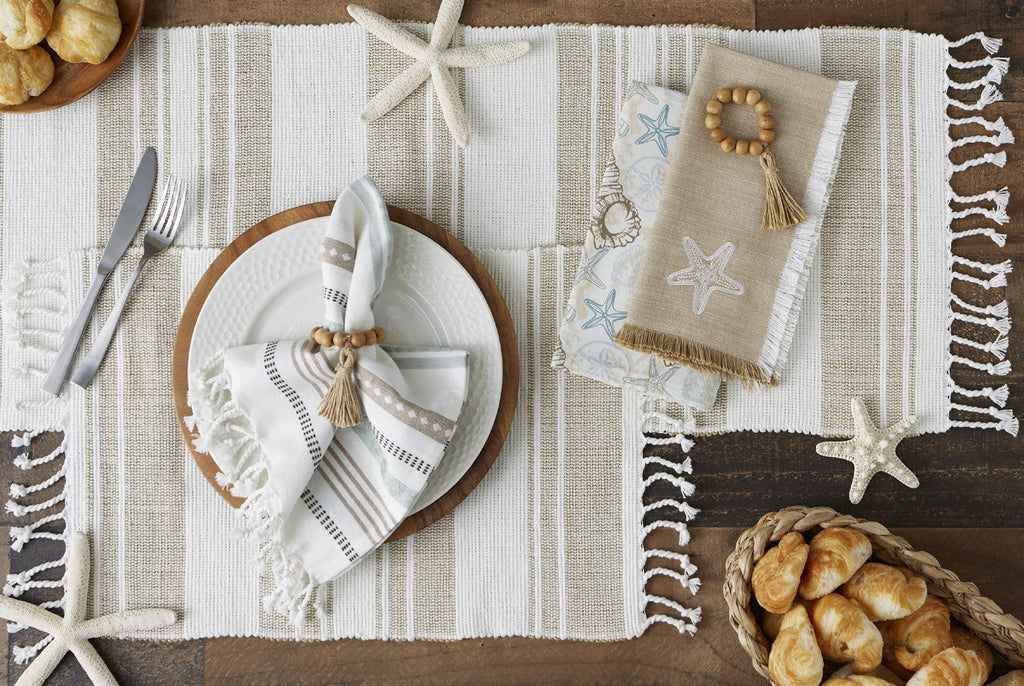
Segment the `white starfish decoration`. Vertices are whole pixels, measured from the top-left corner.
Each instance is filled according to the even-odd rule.
[[[735,249],[735,245],[727,241],[710,257],[705,255],[695,240],[686,235],[683,239],[683,247],[691,264],[685,269],[674,272],[667,277],[667,282],[671,285],[689,285],[695,287],[692,303],[692,311],[696,316],[703,313],[713,292],[717,290],[734,295],[742,295],[745,291],[743,284],[723,273]]]
[[[90,549],[87,537],[82,532],[74,532],[71,537],[66,565],[65,604],[64,618],[31,603],[0,595],[0,617],[46,632],[53,638],[20,677],[15,686],[39,686],[48,678],[67,652],[73,652],[94,685],[117,686],[115,678],[89,641],[91,638],[120,635],[128,631],[163,628],[177,621],[173,611],[165,609],[130,610],[85,620],[90,571]]]
[[[429,43],[379,14],[357,5],[349,5],[347,9],[353,19],[378,38],[416,61],[369,101],[360,117],[361,121],[372,121],[389,112],[429,78],[434,84],[446,123],[455,141],[464,148],[469,144],[469,129],[465,108],[459,96],[458,88],[449,69],[487,66],[509,62],[525,54],[532,47],[529,41],[519,41],[452,48],[448,47],[454,35],[463,7],[463,0],[442,0]]]
[[[851,409],[855,426],[855,436],[847,441],[823,442],[817,444],[816,450],[819,455],[847,460],[854,465],[854,474],[849,493],[851,503],[856,504],[860,502],[872,477],[880,471],[889,474],[910,488],[918,488],[919,480],[913,473],[896,455],[896,447],[903,438],[907,437],[916,425],[917,417],[911,416],[884,430],[878,428],[871,420],[861,398],[854,396],[851,400]]]

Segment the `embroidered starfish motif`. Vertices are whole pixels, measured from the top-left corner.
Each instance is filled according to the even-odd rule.
[[[69,651],[75,655],[93,684],[117,686],[116,680],[89,640],[96,637],[116,636],[130,631],[162,628],[176,622],[175,613],[166,609],[130,610],[85,620],[90,571],[90,549],[87,537],[82,532],[74,532],[70,539],[66,565],[65,601],[64,618],[31,603],[0,595],[0,617],[46,632],[51,636],[49,642],[18,680],[18,686],[37,686],[43,683]]]
[[[641,393],[644,395],[668,394],[665,386],[672,376],[679,371],[679,365],[672,365],[659,375],[657,371],[656,358],[652,355],[649,359],[649,369],[647,377],[635,377],[625,378],[624,382],[628,383],[641,389]]]
[[[872,477],[880,471],[889,474],[910,488],[918,488],[919,480],[912,472],[896,455],[896,447],[903,438],[907,437],[916,425],[917,417],[911,416],[884,430],[879,429],[871,420],[861,398],[854,396],[851,400],[851,409],[855,426],[855,436],[847,441],[823,442],[817,444],[816,451],[819,455],[847,460],[854,465],[854,474],[849,493],[851,503],[856,504],[860,502]]]
[[[695,287],[691,309],[696,316],[704,312],[712,293],[717,290],[734,295],[742,295],[746,290],[741,283],[723,273],[728,262],[735,250],[735,246],[730,242],[726,242],[710,257],[704,254],[695,240],[686,235],[683,240],[683,246],[690,263],[687,268],[673,273],[666,278],[670,285],[687,285]]]
[[[647,130],[646,132],[636,139],[635,144],[642,144],[655,139],[662,155],[668,157],[668,149],[667,138],[678,135],[679,131],[679,127],[668,126],[667,121],[669,106],[664,104],[656,121],[650,117],[642,113],[636,115]]]
[[[585,304],[595,315],[582,325],[582,329],[588,329],[598,326],[602,326],[610,339],[614,339],[615,331],[614,324],[626,318],[627,314],[624,312],[616,310],[614,306],[615,291],[613,288],[603,304],[597,302],[588,298],[584,300]]]
[[[649,89],[646,83],[638,81],[633,81],[626,91],[624,100],[627,100],[634,95],[639,94],[653,104],[658,104],[658,99]]]
[[[450,48],[463,7],[463,0],[443,0],[428,43],[401,26],[372,11],[353,4],[346,8],[353,19],[378,38],[416,61],[369,101],[360,117],[361,121],[372,121],[389,112],[428,79],[432,80],[437,93],[444,119],[455,141],[464,148],[469,144],[469,132],[466,112],[450,69],[488,66],[509,62],[525,54],[532,47],[529,41],[520,41]]]
[[[604,257],[610,248],[601,248],[595,254],[588,256],[584,253],[581,260],[576,280],[579,283],[585,280],[600,288],[605,288],[604,282],[594,272],[597,265]]]

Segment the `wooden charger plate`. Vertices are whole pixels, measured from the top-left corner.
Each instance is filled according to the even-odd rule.
[[[44,39],[39,45],[47,51],[53,60],[55,69],[52,83],[44,92],[19,105],[0,106],[0,113],[29,113],[45,111],[61,107],[82,98],[101,84],[113,71],[128,53],[140,29],[143,16],[144,0],[116,0],[122,27],[121,34],[118,42],[106,60],[96,65],[85,63],[68,63],[57,56]]]
[[[516,335],[508,308],[495,282],[473,253],[451,234],[419,215],[388,205],[390,220],[417,231],[442,246],[465,268],[481,291],[494,318],[498,333],[502,357],[502,385],[495,421],[482,449],[470,467],[457,483],[433,503],[408,517],[390,536],[389,541],[401,539],[430,525],[446,515],[476,487],[493,464],[507,436],[517,404],[519,373],[519,362]],[[299,222],[330,215],[334,202],[318,202],[290,209],[270,217],[241,234],[215,259],[195,288],[183,312],[174,344],[172,381],[176,415],[187,447],[197,465],[212,487],[234,508],[244,501],[229,493],[217,483],[215,476],[220,470],[211,456],[194,450],[192,434],[185,425],[184,418],[193,414],[187,402],[189,352],[197,318],[210,292],[225,270],[243,253],[264,237]]]

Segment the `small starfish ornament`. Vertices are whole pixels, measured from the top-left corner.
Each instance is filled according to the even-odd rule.
[[[907,437],[916,425],[917,417],[911,416],[884,430],[878,428],[871,420],[861,398],[853,397],[850,402],[855,426],[855,436],[847,441],[823,442],[817,444],[816,451],[819,455],[847,460],[854,465],[854,474],[849,493],[851,503],[856,504],[860,502],[870,481],[877,472],[884,472],[894,477],[909,488],[919,487],[919,480],[912,472],[896,455],[896,447],[903,438]]]
[[[437,92],[443,115],[454,140],[464,149],[469,143],[469,130],[466,112],[450,69],[489,66],[509,62],[525,54],[532,47],[529,41],[519,41],[452,48],[448,47],[454,35],[463,7],[463,0],[443,0],[428,43],[399,25],[372,11],[354,4],[348,6],[347,10],[354,20],[378,38],[416,61],[369,101],[359,118],[363,121],[373,121],[389,112],[428,79],[432,80]]]
[[[0,617],[46,632],[53,638],[23,673],[15,686],[38,686],[48,678],[67,652],[73,652],[91,681],[98,686],[117,686],[117,681],[95,649],[88,641],[92,638],[119,635],[129,631],[161,628],[176,622],[175,612],[165,609],[130,610],[85,620],[90,571],[90,549],[87,537],[82,532],[75,532],[71,537],[66,565],[65,608],[64,618],[31,603],[0,595]]]
[[[695,315],[704,313],[713,292],[717,290],[734,295],[742,295],[745,291],[743,284],[723,273],[735,250],[735,245],[727,241],[710,257],[705,255],[695,240],[686,235],[683,240],[683,246],[690,263],[687,268],[670,274],[666,281],[671,285],[695,286],[692,303],[692,310]]]

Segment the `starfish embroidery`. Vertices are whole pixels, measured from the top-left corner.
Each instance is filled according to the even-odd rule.
[[[166,609],[130,610],[85,620],[90,570],[90,547],[85,534],[76,531],[70,538],[66,574],[64,618],[34,604],[0,595],[0,617],[49,633],[51,640],[18,680],[19,686],[37,686],[43,683],[69,651],[75,655],[94,685],[116,686],[116,679],[88,640],[96,637],[115,636],[131,631],[162,628],[176,622],[175,613]]]
[[[588,256],[584,253],[581,260],[577,277],[575,282],[579,283],[585,280],[600,288],[605,288],[604,282],[594,272],[597,265],[604,257],[608,252],[610,248],[600,248],[594,255]]]
[[[661,394],[668,394],[665,386],[669,379],[679,371],[679,365],[672,365],[659,375],[657,371],[656,358],[652,355],[649,359],[649,369],[647,377],[635,377],[625,378],[624,382],[628,383],[641,389],[641,393],[646,396]]]
[[[653,104],[658,104],[658,99],[650,90],[647,85],[639,81],[633,81],[626,91],[624,100],[627,100],[634,95],[639,94]]]
[[[849,493],[851,503],[856,504],[860,502],[872,477],[880,471],[889,474],[910,488],[918,488],[919,480],[912,472],[896,455],[896,447],[903,438],[907,437],[916,425],[917,417],[911,416],[884,430],[879,429],[871,420],[860,397],[852,397],[851,406],[855,428],[855,436],[847,441],[823,442],[817,444],[816,451],[819,455],[847,460],[854,465],[854,474]]]
[[[469,132],[466,112],[450,69],[488,66],[509,62],[525,54],[532,47],[528,40],[450,48],[463,7],[463,0],[442,0],[429,44],[399,25],[372,11],[354,4],[347,7],[350,15],[370,33],[416,61],[369,101],[359,119],[370,122],[389,112],[429,78],[436,89],[445,121],[455,141],[463,148],[469,144]]]
[[[679,127],[668,126],[667,121],[669,106],[664,104],[656,121],[650,117],[639,112],[637,116],[647,130],[646,132],[636,139],[635,144],[642,144],[655,139],[662,155],[668,157],[668,149],[667,138],[678,135],[679,131]]]
[[[717,290],[734,295],[742,295],[746,290],[741,283],[724,274],[724,270],[735,249],[734,243],[726,242],[710,257],[706,256],[695,241],[687,235],[683,240],[683,245],[690,263],[687,268],[673,273],[666,278],[669,285],[687,285],[695,287],[691,309],[696,316],[704,312],[712,293]]]
[[[615,291],[613,288],[603,304],[597,302],[588,298],[584,300],[585,304],[595,315],[582,325],[582,329],[589,329],[599,325],[603,327],[609,339],[614,339],[615,331],[614,323],[626,318],[627,314],[624,312],[616,310],[614,306]]]

